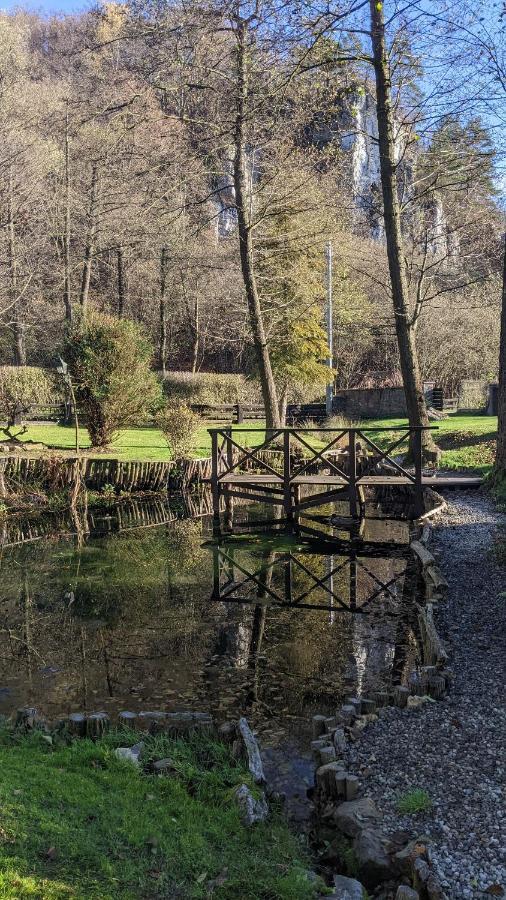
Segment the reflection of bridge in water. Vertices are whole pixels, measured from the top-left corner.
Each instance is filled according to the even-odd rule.
[[[416,582],[416,567],[408,546],[393,544],[378,544],[352,539],[348,541],[334,541],[330,544],[310,546],[295,546],[293,550],[267,550],[260,554],[260,564],[256,557],[243,560],[233,540],[224,545],[219,543],[213,544],[213,600],[226,603],[249,604],[261,602],[268,605],[298,609],[368,615],[375,601],[384,601],[386,614],[395,614],[394,608],[401,601],[404,594],[412,591]]]

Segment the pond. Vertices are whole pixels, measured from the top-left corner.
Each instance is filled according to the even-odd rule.
[[[317,712],[333,712],[345,696],[385,689],[400,682],[420,657],[413,605],[417,582],[409,549],[409,523],[381,516],[371,508],[360,532],[329,525],[325,518],[305,535],[267,527],[255,507],[238,507],[233,532],[218,539],[213,534],[208,501],[173,504],[159,500],[126,503],[94,512],[89,518],[90,533],[78,540],[64,520],[28,520],[4,526],[2,538],[0,606],[0,712],[7,714],[22,704],[36,706],[52,719],[73,711],[107,711],[190,708],[212,711],[220,721],[244,713],[259,733],[269,762],[286,755],[288,745],[297,751],[290,755],[304,760],[310,741],[311,716]]]

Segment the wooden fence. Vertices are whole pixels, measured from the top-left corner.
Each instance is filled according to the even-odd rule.
[[[241,424],[246,421],[261,421],[265,419],[264,404],[235,403],[233,404],[192,404],[191,408],[205,421],[229,424]],[[72,406],[67,403],[61,403],[34,404],[24,407],[16,417],[16,424],[29,421],[44,421],[71,424],[73,420],[73,413]],[[296,424],[306,421],[322,422],[326,416],[325,403],[309,403],[307,404],[289,404],[287,408],[287,424]],[[86,418],[78,409],[79,421],[84,424]],[[154,422],[146,422],[147,427]]]

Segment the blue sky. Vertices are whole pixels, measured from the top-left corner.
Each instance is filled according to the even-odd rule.
[[[20,3],[19,0],[0,0],[0,9],[4,11],[11,11],[19,7],[43,14],[48,15],[59,13],[70,13],[79,12],[91,6],[91,2],[86,2],[86,0],[34,0]]]

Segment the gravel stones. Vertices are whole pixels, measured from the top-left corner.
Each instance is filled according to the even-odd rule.
[[[435,610],[437,629],[450,653],[454,679],[449,698],[440,702],[426,702],[419,708],[382,710],[382,717],[363,731],[358,741],[349,745],[348,767],[362,779],[364,791],[381,805],[386,833],[401,831],[427,836],[431,867],[439,879],[445,895],[452,900],[485,900],[489,886],[503,887],[506,898],[506,811],[504,803],[506,711],[503,686],[506,680],[506,572],[492,552],[501,526],[506,525],[506,518],[495,510],[493,502],[480,493],[452,492],[448,507],[434,533],[431,550],[436,555],[449,584],[447,601]],[[400,814],[396,806],[400,795],[415,788],[425,789],[434,803],[430,811],[409,816]],[[424,889],[431,900],[441,896],[441,887],[428,880]]]

